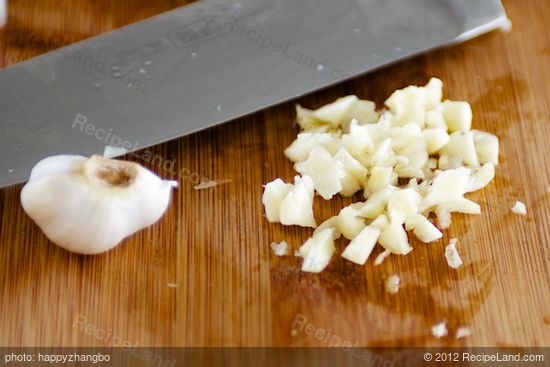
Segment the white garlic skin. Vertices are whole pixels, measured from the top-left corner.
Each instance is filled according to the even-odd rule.
[[[177,182],[163,180],[150,171],[135,163],[109,159],[99,156],[86,157],[70,155],[51,156],[41,161],[33,168],[28,182],[23,188],[21,194],[21,204],[25,211],[52,242],[69,251],[84,254],[97,254],[110,250],[130,235],[156,222],[165,212],[169,204],[172,188],[177,187]]]

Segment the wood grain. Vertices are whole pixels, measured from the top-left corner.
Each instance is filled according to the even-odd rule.
[[[292,164],[283,157],[282,150],[294,139],[294,101],[154,148],[154,153],[174,162],[178,175],[142,161],[161,175],[177,177],[181,182],[168,213],[160,222],[132,237],[110,253],[94,257],[71,254],[51,244],[19,207],[20,185],[0,190],[0,346],[117,346],[123,341],[142,346],[327,346],[327,341],[292,328],[296,316],[340,338],[362,346],[394,345],[550,346],[550,194],[546,193],[550,180],[550,43],[546,26],[550,20],[550,6],[546,0],[508,1],[504,3],[514,26],[511,33],[495,32],[452,48],[433,52],[300,99],[303,106],[315,107],[349,93],[381,103],[394,89],[411,84],[424,84],[432,75],[443,79],[448,98],[471,101],[474,109],[474,127],[496,133],[501,139],[502,160],[495,183],[470,197],[482,204],[482,216],[456,215],[443,240],[429,246],[417,243],[409,256],[391,258],[379,267],[355,265],[336,256],[326,271],[319,275],[301,273],[297,257],[274,257],[268,244],[284,239],[296,249],[312,231],[267,224],[261,203],[262,185],[278,176],[291,180],[293,173]],[[180,1],[9,0],[9,23],[0,33],[0,63],[5,66],[187,3]],[[429,326],[446,319],[452,334],[461,325],[472,327],[473,336],[457,341],[452,337],[436,339],[430,336]],[[466,265],[458,270],[449,269],[442,253],[450,236],[456,236]],[[335,213],[350,200],[336,199],[327,203],[317,199],[316,206],[319,221]],[[392,273],[399,274],[403,285],[398,295],[386,294],[382,281]],[[194,191],[199,176],[214,179],[231,179],[229,183],[210,190]],[[509,213],[516,198],[525,202],[529,212],[525,218]]]

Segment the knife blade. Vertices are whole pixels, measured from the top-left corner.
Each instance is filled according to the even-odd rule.
[[[297,97],[432,49],[457,43],[495,29],[506,27],[508,22],[500,0],[299,0],[243,0],[234,3],[204,0],[51,52],[4,69],[0,71],[0,155],[0,188],[26,180],[32,167],[41,159],[55,154],[101,154],[106,146],[121,147],[131,152],[201,130]]]

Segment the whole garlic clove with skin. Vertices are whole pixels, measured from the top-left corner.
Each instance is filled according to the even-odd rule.
[[[41,229],[50,240],[66,250],[82,254],[97,254],[110,250],[130,235],[156,222],[165,212],[169,204],[172,188],[177,187],[177,182],[163,180],[155,174],[136,163],[109,159],[99,156],[86,157],[70,155],[51,156],[41,161],[33,168],[28,182],[23,188],[21,194],[21,203],[25,211]]]

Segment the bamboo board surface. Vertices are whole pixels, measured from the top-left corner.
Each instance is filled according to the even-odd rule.
[[[157,224],[134,235],[110,253],[94,257],[71,254],[50,243],[19,205],[20,185],[0,190],[0,346],[110,346],[125,341],[142,346],[327,346],[327,339],[315,337],[296,327],[294,320],[300,320],[360,346],[444,345],[493,346],[550,346],[550,193],[550,89],[550,39],[545,25],[550,21],[550,5],[546,0],[508,1],[503,2],[514,26],[511,33],[494,32],[458,46],[433,52],[218,127],[154,147],[152,151],[175,164],[176,176],[148,162],[140,162],[166,177],[179,177],[181,184],[166,215]],[[501,140],[501,160],[495,182],[469,197],[482,205],[482,216],[455,215],[442,240],[428,246],[413,241],[414,251],[406,257],[390,257],[380,266],[357,266],[336,255],[326,271],[317,276],[300,272],[300,258],[273,256],[269,243],[285,240],[295,249],[311,235],[311,230],[269,225],[263,216],[261,201],[262,185],[278,176],[290,181],[295,173],[281,152],[296,137],[294,103],[314,108],[349,93],[377,101],[379,107],[393,90],[412,84],[424,84],[432,75],[444,80],[446,98],[470,101],[474,111],[474,127],[497,134]],[[0,32],[0,66],[7,66],[45,52],[185,4],[186,0],[174,1],[9,0],[8,26]],[[429,334],[431,325],[447,319],[451,335],[460,326],[470,326],[473,335],[459,341],[451,337],[436,339]],[[449,237],[457,236],[465,265],[456,271],[448,267],[443,254]],[[317,222],[338,212],[350,200],[335,199],[327,204],[316,198]],[[192,189],[199,177],[231,180],[217,188],[198,191]],[[385,293],[384,278],[397,273],[403,283],[397,295]],[[528,215],[520,218],[509,211],[517,198],[527,204]]]

